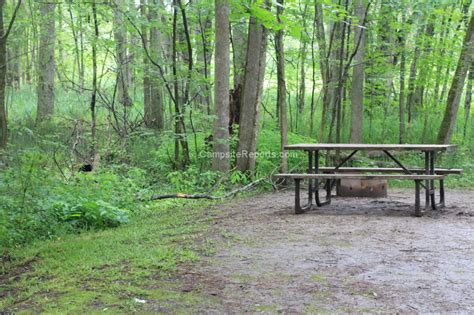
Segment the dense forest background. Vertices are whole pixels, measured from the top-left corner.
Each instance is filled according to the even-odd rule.
[[[0,0],[0,241],[5,248],[39,239],[46,239],[81,230],[114,226],[128,221],[131,215],[147,211],[149,199],[158,192],[211,192],[218,194],[267,176],[276,170],[303,167],[303,156],[288,160],[278,154],[284,144],[300,142],[408,143],[454,143],[460,146],[456,155],[443,157],[447,164],[465,167],[467,175],[451,184],[470,186],[474,180],[471,154],[474,147],[474,129],[471,110],[474,75],[474,19],[470,0],[421,1],[393,0],[279,0],[275,1],[201,0],[66,0],[62,1]],[[243,151],[266,153],[257,156],[235,154]],[[418,157],[401,157],[415,162]],[[162,205],[169,205],[174,201],[163,201]]]

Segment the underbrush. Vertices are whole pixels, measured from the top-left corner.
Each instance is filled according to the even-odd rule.
[[[139,211],[141,205],[136,203],[137,196],[146,192],[146,188],[140,185],[140,179],[144,177],[144,172],[139,169],[129,168],[125,175],[106,168],[92,173],[76,173],[66,178],[47,165],[47,156],[36,151],[25,151],[15,164],[0,173],[0,244],[4,247],[28,243],[36,239],[51,239],[68,233],[94,229],[102,229],[116,226],[128,222],[130,213]]]

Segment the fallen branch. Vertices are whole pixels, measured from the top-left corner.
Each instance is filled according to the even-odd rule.
[[[260,183],[266,180],[265,178],[261,178],[244,186],[233,190],[221,196],[215,196],[208,194],[193,194],[177,193],[173,194],[155,195],[150,198],[151,201],[155,200],[170,199],[174,198],[189,199],[202,199],[217,200],[221,200],[229,198],[234,196],[241,192],[248,190],[255,187]]]

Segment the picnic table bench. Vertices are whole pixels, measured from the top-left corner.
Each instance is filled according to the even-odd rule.
[[[320,207],[331,203],[331,192],[334,182],[341,179],[354,179],[413,180],[415,184],[415,216],[421,216],[420,195],[421,185],[425,190],[425,209],[436,209],[445,205],[444,179],[448,174],[462,174],[462,169],[435,168],[435,154],[457,147],[453,145],[419,144],[344,144],[319,143],[315,144],[302,144],[286,145],[284,150],[301,150],[308,153],[308,172],[295,174],[291,173],[276,174],[275,177],[293,179],[295,184],[295,213],[300,214],[316,206]],[[358,151],[381,151],[393,161],[399,167],[343,167]],[[390,151],[418,151],[425,154],[425,164],[423,168],[406,168]],[[334,167],[319,167],[319,160],[321,150],[353,151]],[[302,206],[300,200],[300,192],[301,180],[308,180],[308,203]],[[323,181],[326,192],[325,201],[321,200],[319,193],[320,188],[319,181]],[[439,203],[436,202],[435,185],[435,180],[439,180]],[[313,193],[315,202],[313,205]]]

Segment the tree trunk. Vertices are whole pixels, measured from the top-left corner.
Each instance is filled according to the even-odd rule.
[[[7,61],[6,63],[7,54],[6,49],[7,41],[3,18],[5,0],[0,0],[0,148],[5,148],[7,143],[8,136],[7,131],[7,116],[5,100],[6,78],[6,69]]]
[[[239,125],[240,121],[240,114],[242,95],[246,59],[247,37],[247,32],[244,20],[240,20],[239,22],[232,26],[231,40],[233,57],[233,89],[230,98],[230,112],[229,129],[232,133],[232,125]]]
[[[256,146],[259,121],[259,108],[261,100],[266,61],[267,30],[252,15],[249,22],[248,41],[243,91],[242,92],[242,104],[240,114],[240,118],[239,139],[237,151],[237,169],[241,171],[250,171],[252,174],[255,170],[255,158]]]
[[[283,36],[284,31],[281,29],[277,31],[275,39],[275,50],[277,62],[277,77],[278,85],[277,100],[279,111],[279,119],[281,140],[280,142],[282,155],[280,167],[280,172],[284,173],[288,173],[288,165],[286,153],[284,148],[287,143],[287,118],[286,93],[285,70],[284,45]],[[284,0],[278,0],[279,5],[277,7],[277,18],[279,23],[281,23],[281,19],[280,17],[283,12],[283,8]]]
[[[456,119],[465,79],[474,55],[474,15],[471,14],[470,20],[463,43],[461,52],[453,79],[448,95],[446,108],[442,123],[438,135],[438,143],[450,143],[453,135]]]
[[[93,0],[92,5],[92,13],[94,32],[94,39],[92,42],[92,64],[93,68],[92,79],[92,89],[90,105],[91,125],[91,140],[90,153],[91,157],[90,157],[92,165],[98,165],[98,143],[96,133],[97,133],[96,114],[96,109],[97,91],[98,85],[97,78],[98,80],[97,67],[97,42],[99,38],[99,26],[97,16],[97,7],[96,0]]]
[[[150,71],[150,62],[148,57],[145,52],[144,61],[145,66],[143,83],[144,89],[144,122],[146,127],[158,130],[164,129],[163,98],[160,80],[155,71]],[[161,35],[159,31],[156,27],[152,27],[148,30],[145,26],[142,31],[142,35],[143,35],[150,54],[156,61],[160,53]],[[147,19],[151,23],[159,19],[158,10],[159,1],[155,0],[149,0],[148,5],[147,5],[145,0],[142,0],[142,16]],[[146,12],[146,8],[148,8],[148,12]]]
[[[468,80],[466,88],[465,99],[465,104],[464,111],[465,109],[464,118],[464,124],[463,133],[464,139],[466,136],[467,128],[470,116],[471,105],[472,99],[473,90],[474,72],[474,62],[471,61],[471,64],[469,72]]]
[[[298,99],[298,112],[301,113],[303,112],[305,105],[305,100],[306,82],[305,78],[306,70],[305,66],[307,45],[305,39],[301,39],[303,40],[301,48],[300,57],[300,77]]]
[[[78,31],[76,28],[75,23],[75,19],[81,19],[81,16],[79,15],[75,17],[72,10],[72,4],[70,1],[68,4],[68,10],[70,21],[71,30],[74,42],[75,64],[73,68],[73,72],[72,79],[75,79],[74,72],[77,66],[77,72],[79,80],[80,92],[83,93],[84,84],[84,80],[82,68],[81,57],[81,50],[79,46],[79,40],[78,33],[82,33],[82,29],[80,26]],[[78,23],[82,26],[81,22]]]
[[[201,77],[203,88],[199,95],[199,103],[205,106],[208,116],[211,112],[211,105],[212,101],[211,96],[211,88],[209,83],[209,79],[210,65],[212,57],[212,42],[210,38],[209,34],[212,28],[212,16],[207,8],[203,9],[199,8],[198,17],[199,27],[197,32],[199,36],[200,40],[196,41],[198,49],[198,60],[199,70]]]
[[[401,144],[405,142],[405,106],[404,102],[405,98],[405,67],[406,63],[405,50],[405,42],[406,36],[405,31],[402,31],[401,36],[399,40],[400,52],[400,71],[399,86],[400,84],[399,91],[399,143]],[[402,13],[402,27],[405,23],[405,13]]]
[[[184,168],[190,164],[190,158],[185,125],[182,110],[181,100],[184,99],[180,93],[178,71],[178,54],[177,56],[178,42],[177,24],[179,5],[179,0],[174,0],[173,5],[172,50],[172,61],[173,83],[174,94],[175,116],[174,120],[175,124],[175,161],[177,169]],[[180,144],[183,150],[183,160],[180,159]]]
[[[420,49],[418,45],[416,45],[414,55],[411,66],[410,67],[410,71],[408,85],[407,107],[408,113],[408,128],[410,128],[412,122],[413,116],[413,109],[415,101],[415,83],[417,71],[417,66],[420,53]]]
[[[316,26],[318,16],[318,12],[319,11],[315,10],[313,20],[313,27],[310,46],[311,48],[311,53],[312,83],[311,92],[310,115],[310,122],[309,137],[311,138],[313,135],[314,125],[315,101],[316,78],[316,68],[315,43],[316,30],[317,24]]]
[[[342,104],[344,84],[345,80],[344,75],[344,66],[343,68],[345,52],[344,54],[345,46],[345,34],[347,27],[348,23],[347,18],[344,18],[342,29],[341,44],[340,42],[339,53],[338,81],[335,98],[336,97],[334,106],[335,110],[336,121],[336,143],[341,143],[342,119]],[[349,0],[345,0],[345,9],[347,13],[348,7]],[[336,159],[339,160],[339,150],[336,150]],[[330,136],[332,129],[331,127]],[[331,140],[331,136],[329,137]]]
[[[332,138],[331,132],[334,125],[336,110],[336,104],[339,72],[339,58],[341,38],[343,26],[343,21],[334,21],[332,27],[328,48],[327,55],[328,60],[327,64],[326,77],[327,83],[324,90],[322,115],[320,129],[320,141],[324,141],[324,134],[327,122],[330,122],[329,134],[327,141],[332,141],[328,138]]]
[[[130,82],[130,68],[127,51],[127,31],[125,27],[125,20],[123,16],[125,14],[127,6],[125,4],[124,0],[116,0],[114,10],[114,24],[113,31],[114,29],[115,48],[116,70],[117,90],[118,100],[120,104],[127,107],[132,105],[132,101],[129,94]]]
[[[224,172],[229,170],[230,166],[229,131],[228,127],[229,121],[229,91],[230,69],[230,56],[229,41],[230,37],[229,12],[229,4],[228,0],[215,0],[215,60],[214,75],[215,79],[214,92],[216,119],[214,123],[213,144],[213,170]]]
[[[365,36],[365,30],[360,27],[355,27],[354,36],[354,44],[356,47],[359,42],[359,46],[354,57],[355,63],[356,64],[353,68],[352,84],[351,89],[351,120],[350,139],[350,143],[363,143],[363,115],[364,85],[364,66]],[[365,18],[365,6],[363,0],[357,0],[355,4],[355,14],[360,22]]]
[[[55,64],[55,20],[55,2],[40,2],[40,10],[43,20],[40,26],[40,43],[38,72],[37,95],[37,107],[36,124],[40,123],[52,116],[54,109],[54,86]]]
[[[307,5],[305,2],[304,7],[301,13],[303,24],[300,36],[301,47],[300,52],[300,74],[298,100],[298,113],[303,113],[305,105],[305,101],[306,81],[305,79],[306,71],[305,65],[307,52],[306,31],[306,19]]]
[[[323,12],[322,5],[319,1],[315,1],[315,22],[314,20],[315,33],[318,45],[319,58],[319,62],[322,81],[322,88],[320,93],[322,96],[322,101],[323,105],[321,122],[319,136],[319,141],[322,141],[322,135],[323,137],[325,119],[327,108],[327,102],[329,69],[328,54],[326,46],[326,38],[323,17]]]
[[[429,77],[430,77],[432,66],[431,64],[425,64],[420,69],[419,73],[416,80],[418,83],[415,90],[413,100],[414,109],[414,113],[423,108],[425,89]],[[434,16],[429,19],[431,20],[427,26],[424,36],[428,40],[424,40],[420,43],[422,46],[422,55],[425,60],[429,58],[432,48],[432,38],[434,38],[434,24],[433,22]]]

